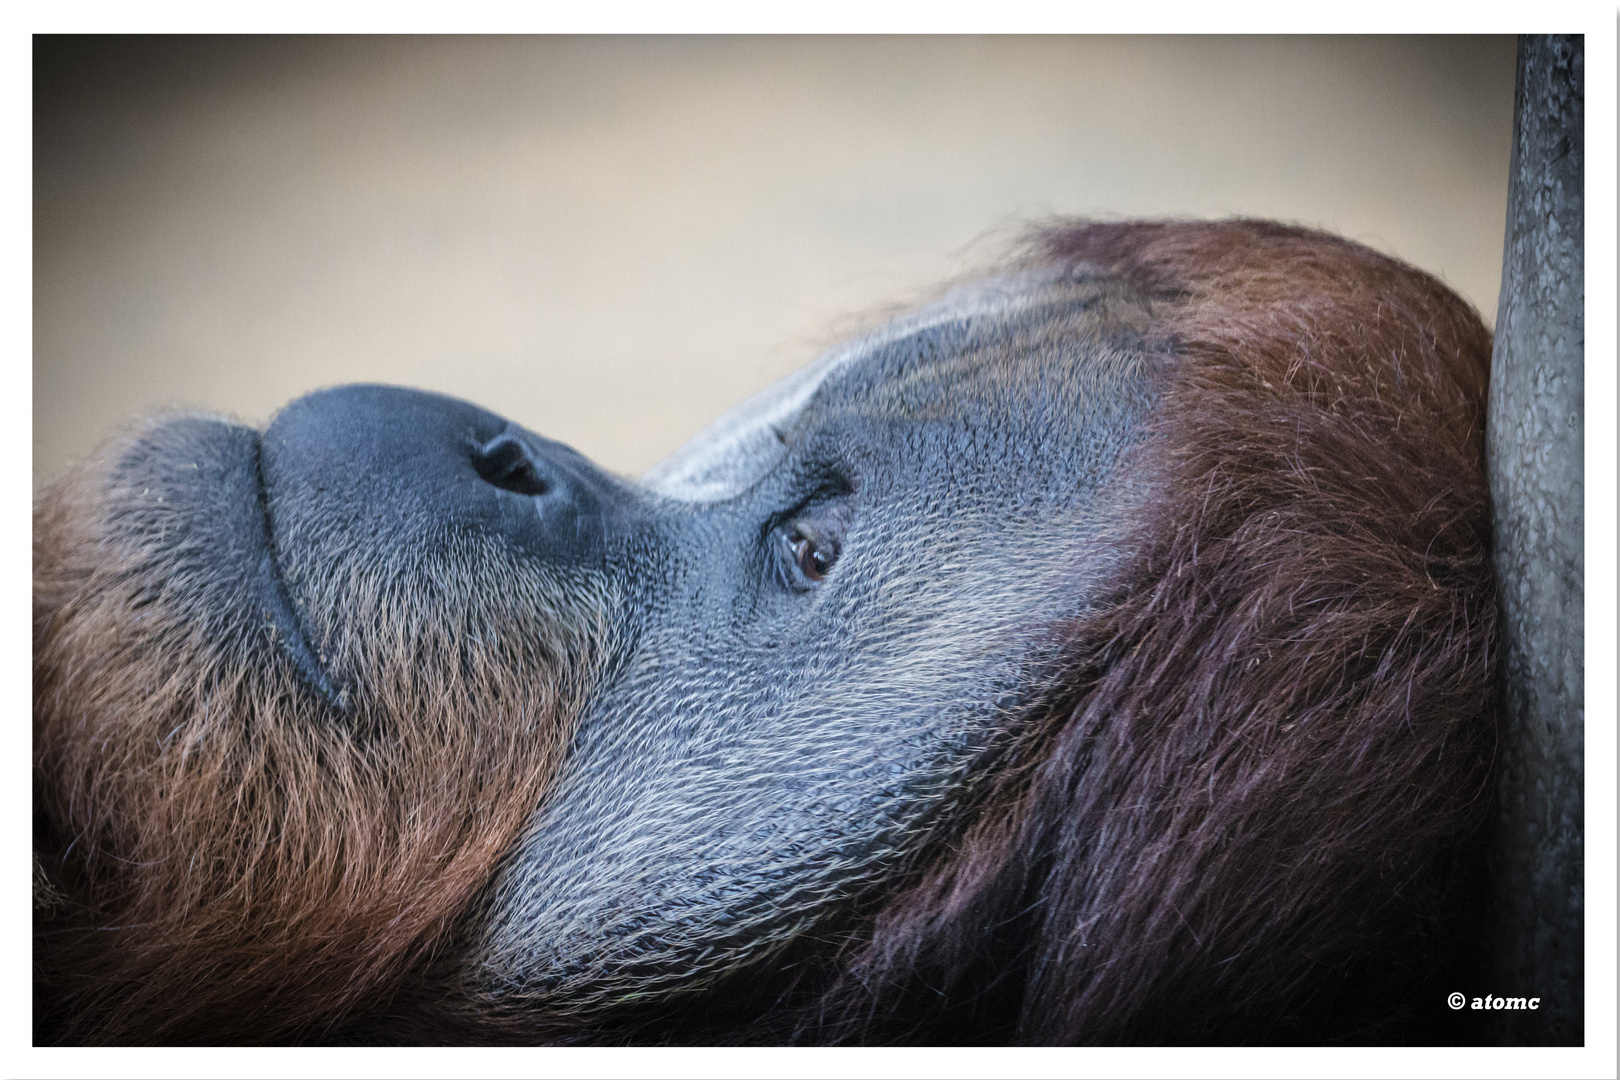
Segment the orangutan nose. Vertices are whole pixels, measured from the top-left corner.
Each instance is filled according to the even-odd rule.
[[[497,487],[520,495],[543,496],[551,493],[555,487],[555,482],[544,474],[550,471],[538,463],[535,455],[523,440],[511,434],[504,433],[473,450],[473,466],[485,481]]]
[[[484,409],[447,396],[387,386],[353,385],[315,392],[284,407],[263,436],[261,458],[272,525],[277,532],[340,534],[353,542],[399,551],[460,542],[471,534],[497,539],[520,555],[574,564],[600,561],[609,518],[621,517],[635,500],[628,488],[569,447],[535,435]]]

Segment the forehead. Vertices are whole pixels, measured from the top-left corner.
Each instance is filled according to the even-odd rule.
[[[780,460],[788,446],[831,424],[901,424],[977,433],[991,446],[1038,437],[1061,459],[1073,442],[1085,443],[1138,409],[1147,398],[1141,344],[1149,316],[1146,301],[1123,284],[1082,271],[1043,269],[979,281],[832,351],[732,410],[643,477],[643,482],[664,495],[691,501],[717,501],[742,491]]]
[[[865,415],[889,421],[933,422],[1002,431],[1034,426],[1051,435],[1058,428],[1083,426],[1094,413],[1135,384],[1148,313],[1144,304],[1116,282],[1056,275],[1034,276],[994,283],[930,310],[928,319],[865,343],[848,362],[829,372],[796,419],[796,426],[811,426],[839,415]]]

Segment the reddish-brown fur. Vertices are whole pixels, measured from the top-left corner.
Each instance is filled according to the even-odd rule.
[[[372,678],[354,724],[337,724],[292,687],[291,671],[234,662],[176,613],[175,584],[105,523],[106,466],[93,463],[43,498],[35,514],[34,630],[36,843],[58,895],[36,911],[36,971],[48,988],[35,1020],[53,1040],[158,1043],[258,1042],[309,1037],[386,993],[451,930],[526,823],[557,762],[579,682],[557,647],[579,636],[571,626],[543,646],[470,651],[446,636],[472,609],[382,613],[385,604],[351,596],[359,624],[392,627],[362,647]]]

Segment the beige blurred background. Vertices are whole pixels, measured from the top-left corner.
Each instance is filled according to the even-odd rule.
[[[866,315],[983,261],[1028,221],[1054,214],[1265,216],[1336,230],[1439,274],[1494,321],[1504,226],[1514,78],[1513,38],[508,38],[35,40],[34,484],[51,479],[126,416],[162,407],[209,407],[262,423],[281,403],[318,386],[364,379],[414,385],[471,398],[627,473],[646,468],[727,406],[803,362]]]

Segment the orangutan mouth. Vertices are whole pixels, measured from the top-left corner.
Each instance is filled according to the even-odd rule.
[[[255,577],[266,620],[272,631],[276,645],[293,664],[301,681],[328,706],[339,713],[347,713],[350,697],[348,689],[329,674],[312,645],[291,601],[275,557],[275,541],[271,523],[259,441],[254,439],[254,467],[257,479],[258,511],[263,530],[263,543]]]

